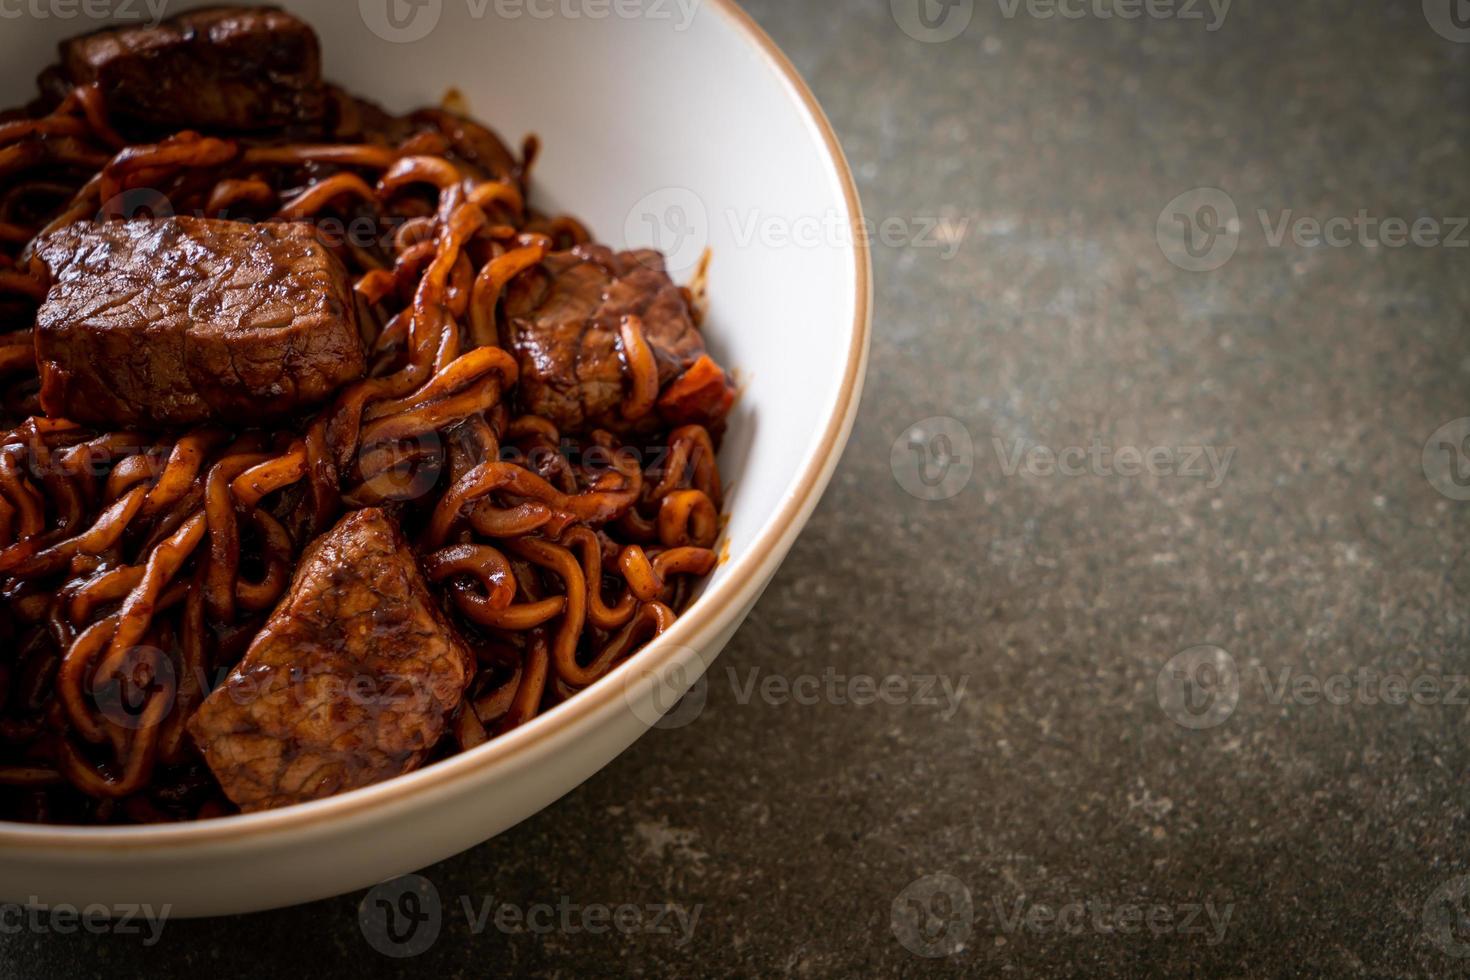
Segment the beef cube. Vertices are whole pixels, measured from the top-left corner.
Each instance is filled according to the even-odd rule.
[[[671,282],[659,252],[644,250],[616,253],[602,245],[585,245],[547,256],[537,272],[524,275],[513,282],[507,296],[507,347],[516,354],[520,369],[519,396],[526,411],[551,419],[564,433],[579,434],[598,427],[621,433],[653,431],[670,421],[717,425],[732,404],[734,391],[725,374],[706,356],[704,340],[696,327],[684,291]],[[660,417],[667,403],[637,419],[622,416],[622,404],[630,382],[623,361],[620,325],[626,315],[638,315],[657,367],[660,390],[667,392],[674,382],[696,365],[714,380],[718,390],[702,412],[675,407],[676,419]]]
[[[446,730],[446,716],[458,705],[473,674],[473,658],[433,600],[401,530],[379,509],[353,512],[306,550],[291,588],[235,670],[203,703],[187,726],[226,795],[246,812],[313,800],[379,782],[418,768]]]
[[[61,48],[62,71],[73,85],[99,84],[109,112],[125,129],[169,132],[189,128],[238,131],[261,131],[318,120],[325,110],[325,90],[321,79],[319,42],[310,25],[278,9],[221,7],[188,12],[153,26],[135,26],[105,30],[64,41]]]
[[[341,386],[364,375],[366,366],[348,274],[306,224],[251,224],[185,217],[71,225],[41,239],[35,252],[51,274],[51,287],[37,315],[36,343],[43,409],[52,416],[109,426],[186,426],[212,419],[256,422],[280,418],[326,400]]]

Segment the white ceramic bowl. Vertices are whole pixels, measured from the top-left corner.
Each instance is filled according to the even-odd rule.
[[[303,902],[370,885],[460,852],[525,819],[580,784],[632,743],[707,668],[753,606],[817,503],[847,438],[856,411],[867,352],[870,296],[869,263],[856,191],[836,138],[809,91],[771,41],[730,0],[643,0],[641,16],[624,16],[628,1],[308,0],[284,4],[305,16],[321,34],[328,77],[397,111],[436,102],[450,85],[464,91],[474,112],[513,141],[534,130],[544,141],[535,179],[539,204],[581,216],[600,239],[619,245],[661,244],[683,279],[707,240],[714,253],[708,338],[717,357],[736,372],[744,391],[720,457],[728,484],[728,555],[699,600],[671,631],[594,688],[501,739],[405,777],[316,803],[192,824],[133,828],[38,827],[0,822],[0,902],[169,904],[179,916],[236,913]],[[0,105],[23,104],[60,38],[102,26],[56,4],[49,18],[7,19],[0,33]]]

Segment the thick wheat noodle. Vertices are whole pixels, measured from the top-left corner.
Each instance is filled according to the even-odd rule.
[[[637,646],[661,635],[674,623],[676,616],[672,609],[660,601],[641,603],[636,614],[627,625],[615,634],[582,672],[582,676],[591,679],[586,683],[592,683],[599,679],[625,658],[633,653]]]
[[[178,441],[171,451],[163,471],[154,487],[149,491],[142,510],[142,517],[151,517],[171,507],[186,495],[194,484],[203,463],[210,450],[227,440],[228,436],[223,430],[207,428],[190,433]]]
[[[672,575],[688,575],[696,577],[702,577],[712,572],[718,563],[719,557],[713,550],[703,547],[686,547],[669,548],[656,554],[652,560],[652,568],[660,580],[665,580]]]
[[[281,205],[274,218],[283,221],[298,221],[312,217],[334,201],[346,197],[373,203],[376,199],[374,189],[354,173],[339,173],[315,183]]]
[[[522,668],[514,697],[507,711],[498,721],[494,734],[501,735],[527,722],[538,713],[542,702],[549,673],[550,659],[547,641],[544,630],[538,628],[531,631],[528,640]]]
[[[388,198],[403,188],[416,183],[429,183],[444,192],[464,179],[464,173],[451,162],[442,157],[420,155],[404,157],[395,161],[378,181],[377,192],[381,198]]]
[[[388,169],[398,159],[400,151],[391,147],[372,145],[350,145],[336,144],[314,145],[296,144],[276,147],[250,147],[241,156],[241,163],[247,166],[296,166],[312,163],[362,167],[372,169]]]
[[[703,426],[688,425],[676,429],[670,434],[668,455],[662,467],[662,477],[656,485],[649,486],[645,492],[645,500],[650,502],[659,500],[681,487],[690,486],[705,493],[718,509],[721,502],[722,492],[713,444],[708,432]]]
[[[223,215],[231,208],[240,204],[246,204],[259,209],[274,208],[278,199],[278,194],[269,184],[261,180],[252,178],[239,179],[235,178],[227,178],[217,181],[211,190],[204,209],[207,214],[213,216]]]
[[[302,479],[307,472],[307,457],[304,441],[297,443],[284,454],[260,463],[248,469],[235,478],[230,485],[231,493],[238,506],[245,509],[253,508],[263,498]]]
[[[573,686],[583,686],[592,682],[578,680],[587,676],[576,660],[578,648],[586,618],[588,604],[586,579],[581,565],[567,548],[544,540],[522,539],[507,542],[508,549],[532,563],[551,570],[563,581],[566,604],[552,647],[552,660],[559,676]]]
[[[29,298],[37,302],[44,300],[47,290],[46,284],[28,272],[4,270],[0,272],[0,294],[18,294]]]
[[[369,305],[381,302],[395,290],[397,282],[393,273],[386,269],[373,269],[357,279],[354,285],[354,293]]]
[[[235,499],[230,490],[233,481],[243,473],[269,460],[268,456],[257,454],[229,456],[213,465],[206,481],[205,503],[210,540],[204,586],[209,612],[219,622],[231,622],[234,618],[236,595],[234,585],[240,557],[240,543]]]
[[[61,658],[55,682],[58,701],[72,729],[88,741],[99,744],[106,740],[107,732],[86,703],[85,686],[92,667],[117,630],[120,615],[113,615],[91,625],[76,638]]]
[[[13,346],[0,348],[0,376],[7,376],[24,373],[33,375],[37,369],[33,347]]]
[[[488,545],[465,545],[450,546],[432,554],[424,560],[424,572],[429,581],[437,583],[458,576],[470,576],[484,589],[485,609],[502,610],[510,606],[516,595],[516,581],[509,562],[500,551]]]
[[[173,705],[173,691],[161,689],[151,695],[132,732],[127,746],[127,757],[122,760],[122,774],[115,778],[105,775],[92,766],[67,738],[60,739],[60,765],[70,781],[91,795],[103,798],[122,798],[138,792],[149,782],[156,759],[156,747],[160,734],[160,725]]]
[[[561,541],[570,548],[581,548],[583,573],[587,594],[586,614],[588,622],[598,629],[609,630],[620,628],[634,615],[638,599],[630,592],[626,593],[612,606],[607,605],[602,594],[603,584],[603,565],[602,544],[595,533],[584,527],[568,528],[561,536]]]
[[[185,132],[156,144],[129,146],[118,152],[104,167],[98,193],[103,202],[112,202],[127,187],[128,179],[153,170],[169,170],[186,167],[199,168],[217,166],[237,157],[239,150],[234,142]]]
[[[74,537],[38,551],[34,537],[11,546],[0,553],[0,573],[20,579],[28,579],[54,574],[62,570],[78,554],[96,554],[105,552],[116,544],[145,503],[146,488],[135,487],[100,514],[91,528]]]
[[[514,632],[521,632],[543,624],[561,614],[567,605],[567,598],[563,596],[554,596],[519,604],[513,604],[502,609],[491,608],[485,596],[475,591],[466,583],[451,581],[448,585],[450,598],[458,612],[468,620],[483,627]]]
[[[603,523],[616,517],[636,501],[641,484],[641,470],[634,469],[632,478],[624,472],[624,488],[616,491],[595,489],[576,495],[564,494],[530,471],[511,463],[487,462],[475,468],[443,496],[436,507],[425,538],[426,547],[437,548],[447,539],[450,529],[465,507],[497,491],[506,491],[538,501],[587,523]]]
[[[76,587],[66,604],[66,615],[73,626],[90,622],[97,608],[123,599],[141,582],[146,570],[144,566],[125,566],[106,571]]]
[[[116,132],[107,116],[105,99],[99,82],[74,88],[69,95],[69,99],[74,97],[93,133],[101,140],[114,149],[119,149],[126,145],[126,141]]]
[[[236,581],[236,597],[239,607],[252,612],[264,611],[274,606],[289,586],[292,571],[293,553],[293,541],[285,526],[266,511],[256,508],[249,517],[263,540],[265,572],[260,581],[251,581],[242,577]]]
[[[116,499],[136,487],[152,483],[158,472],[160,462],[152,453],[140,452],[124,458],[114,466],[106,481],[103,495],[107,499]]]
[[[699,490],[679,490],[664,497],[660,505],[657,522],[659,540],[666,547],[672,548],[693,545],[700,547],[710,547],[719,535],[718,511],[707,495]]]
[[[175,681],[174,704],[171,712],[161,725],[158,741],[158,756],[165,764],[178,764],[187,760],[190,749],[186,736],[186,723],[205,695],[209,680],[206,675],[208,651],[205,616],[206,608],[200,575],[196,572],[194,586],[189,592],[180,621],[180,662]]]
[[[618,568],[632,595],[642,602],[648,602],[657,599],[664,589],[664,582],[642,547],[635,545],[630,545],[623,548],[619,555]]]
[[[421,216],[407,220],[394,232],[394,247],[400,253],[407,251],[410,247],[420,242],[433,239],[437,233],[437,225],[433,218],[426,216]]]
[[[99,677],[107,678],[116,674],[129,651],[140,643],[156,611],[160,595],[203,539],[206,528],[205,514],[199,513],[190,519],[166,541],[153,550],[148,559],[144,578],[122,604],[118,627],[97,670]]]
[[[54,115],[34,120],[21,120],[0,124],[0,145],[11,144],[34,137],[76,136],[86,136],[90,132],[86,121],[70,117]]]
[[[546,239],[539,238],[495,258],[486,264],[475,279],[470,304],[471,336],[476,345],[488,347],[498,344],[498,328],[496,324],[495,311],[505,286],[517,275],[541,262],[547,253],[548,245]]]
[[[619,332],[623,362],[629,378],[628,389],[621,406],[621,413],[625,419],[635,419],[643,417],[653,410],[659,393],[659,376],[653,352],[646,339],[641,318],[634,315],[628,315],[621,318]]]
[[[44,504],[40,496],[21,472],[14,453],[7,451],[0,454],[0,491],[17,512],[16,536],[22,540],[41,534],[45,529]]]

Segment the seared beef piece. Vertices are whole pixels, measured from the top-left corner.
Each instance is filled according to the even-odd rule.
[[[62,71],[74,86],[99,82],[109,112],[123,128],[157,132],[191,128],[236,131],[267,130],[320,119],[325,106],[318,39],[309,25],[280,9],[221,7],[187,12],[154,26],[135,26],[101,31],[62,42]]]
[[[356,321],[356,306],[346,271],[306,224],[251,224],[185,217],[71,225],[40,240],[35,254],[50,269],[51,289],[37,316],[36,342],[43,408],[51,416],[108,426],[185,426],[213,418],[252,423],[279,418],[328,399],[339,387],[362,376],[366,365]]]
[[[473,674],[473,657],[432,599],[402,532],[380,509],[353,512],[306,550],[291,588],[238,666],[190,719],[188,729],[227,796],[247,812],[317,799],[378,782],[416,769],[440,739]]]
[[[719,391],[703,409],[671,421],[717,425],[729,408],[734,394],[728,378],[706,357],[704,340],[695,326],[685,294],[666,275],[663,257],[651,249],[617,253],[602,245],[585,245],[549,255],[537,270],[518,277],[508,291],[506,306],[508,331],[507,346],[516,354],[520,369],[519,397],[527,411],[550,418],[564,433],[577,434],[599,427],[622,433],[654,431],[666,424],[659,409],[634,420],[622,417],[621,406],[630,382],[623,363],[620,327],[624,315],[640,316],[646,340],[654,353],[662,391],[698,362],[712,370]]]

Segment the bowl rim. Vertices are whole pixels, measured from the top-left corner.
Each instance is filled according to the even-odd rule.
[[[821,138],[837,176],[853,230],[854,314],[841,387],[818,442],[801,462],[793,488],[746,552],[731,562],[724,581],[710,588],[669,630],[592,687],[511,732],[434,765],[337,796],[273,810],[182,823],[127,826],[49,825],[0,820],[0,850],[62,849],[68,860],[132,852],[242,843],[246,839],[304,831],[377,811],[387,813],[393,803],[474,780],[483,771],[529,758],[536,747],[604,711],[624,694],[625,684],[616,679],[633,665],[645,673],[666,667],[683,652],[700,649],[744,607],[754,601],[816,507],[832,475],[854,423],[862,391],[870,340],[872,296],[871,254],[855,179],[834,129],[805,81],[769,35],[733,0],[706,0],[761,56]]]

